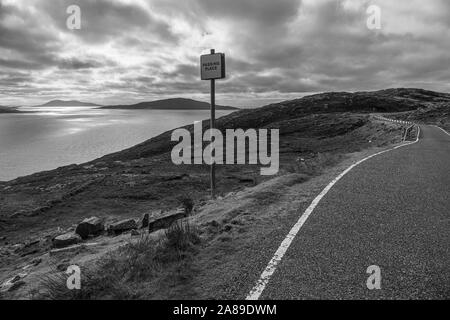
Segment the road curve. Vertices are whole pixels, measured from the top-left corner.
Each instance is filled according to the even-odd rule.
[[[381,154],[362,163],[349,172],[323,197],[297,235],[261,295],[261,299],[450,299],[450,136],[436,126],[421,126],[420,140],[416,143]],[[369,276],[366,272],[370,265],[378,265],[381,270],[381,289],[369,290],[366,285]]]

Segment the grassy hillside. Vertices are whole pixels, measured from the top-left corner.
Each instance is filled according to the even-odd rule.
[[[16,232],[31,227],[42,226],[37,222],[46,217],[48,224],[57,225],[62,217],[74,223],[88,212],[95,212],[100,215],[124,216],[131,215],[153,208],[169,208],[174,206],[179,195],[185,193],[191,195],[198,200],[208,197],[209,173],[207,165],[192,165],[176,166],[171,162],[170,151],[175,143],[170,140],[171,130],[133,147],[81,165],[73,165],[35,174],[0,184],[0,218],[7,218],[5,225],[16,225]],[[406,95],[404,90],[386,90],[381,92],[357,93],[325,93],[269,105],[256,109],[236,111],[217,120],[217,127],[222,130],[229,128],[278,128],[280,132],[280,148],[281,174],[294,170],[297,158],[314,159],[320,154],[336,155],[352,152],[397,141],[401,135],[401,129],[374,122],[368,114],[374,110],[396,112],[425,106],[426,102],[424,95],[429,93],[418,90],[409,91],[411,95]],[[218,190],[219,194],[256,184],[268,178],[259,175],[259,167],[255,165],[218,165]],[[449,96],[430,93],[430,99],[446,100]],[[209,124],[206,120],[203,124],[205,130]],[[16,219],[24,220],[18,225]],[[192,131],[193,127],[189,124],[188,129]]]
[[[6,275],[33,258],[48,252],[51,238],[87,217],[96,216],[108,219],[137,218],[147,212],[166,211],[178,207],[181,198],[191,198],[195,204],[195,215],[191,218],[200,225],[200,230],[193,236],[195,241],[187,244],[188,252],[177,252],[165,245],[154,247],[157,252],[145,250],[155,243],[144,241],[102,261],[109,266],[118,265],[111,275],[118,276],[121,288],[126,288],[127,292],[103,292],[92,289],[90,299],[114,295],[129,298],[182,298],[206,295],[227,297],[227,288],[220,286],[231,281],[233,276],[238,273],[242,256],[258,242],[256,232],[270,232],[285,214],[295,215],[298,209],[296,205],[307,203],[314,192],[319,191],[321,184],[316,184],[316,178],[323,182],[329,181],[335,173],[320,180],[327,171],[352,162],[356,155],[401,142],[403,129],[399,124],[381,122],[370,114],[374,112],[388,112],[392,115],[421,114],[422,118],[428,115],[431,122],[440,117],[446,117],[446,106],[450,98],[448,94],[442,94],[416,89],[390,89],[376,92],[344,93],[326,93],[268,105],[257,109],[236,111],[217,120],[217,127],[222,130],[229,128],[278,128],[280,132],[280,172],[275,176],[260,176],[259,165],[217,165],[217,190],[220,197],[216,202],[209,201],[209,167],[205,165],[173,165],[170,156],[172,145],[169,131],[126,150],[105,156],[84,164],[67,166],[0,183],[0,230],[6,244],[0,245],[0,275]],[[140,278],[129,272],[127,257],[133,252],[139,256],[146,251],[145,261],[137,260],[133,268],[150,271]],[[163,258],[162,269],[142,268],[153,262],[160,263]],[[183,254],[187,259],[172,259],[174,254]],[[275,201],[286,197],[286,202],[282,206]],[[227,264],[228,278],[220,267]],[[171,279],[170,291],[166,283],[167,277]],[[307,193],[298,199],[300,190]],[[170,245],[171,232],[166,235]],[[209,126],[206,120],[203,124],[205,129]],[[287,203],[293,204],[286,211]],[[230,255],[240,256],[231,260]],[[192,125],[184,127],[192,131]],[[195,293],[196,286],[202,289]],[[239,193],[240,197],[229,196]],[[219,282],[218,275],[224,279]]]
[[[290,126],[293,120],[317,114],[329,115],[346,113],[344,112],[366,114],[378,112],[386,112],[393,113],[426,109],[437,104],[450,102],[450,94],[440,93],[418,89],[389,89],[380,91],[348,93],[347,92],[325,93],[308,96],[298,99],[271,104],[260,108],[239,110],[221,118],[216,121],[216,127],[221,130],[228,128],[239,128],[246,129],[250,128],[279,127],[282,132],[289,129],[285,129],[284,125]],[[104,161],[119,160],[129,160],[158,155],[170,151],[175,144],[170,142],[171,130],[131,148],[103,157]],[[209,127],[209,121],[203,121],[204,131]],[[320,125],[322,130],[331,123],[324,122]],[[193,132],[193,125],[183,127]],[[307,132],[316,128],[306,128]]]
[[[400,113],[392,116],[393,118],[411,121],[418,123],[425,124],[434,124],[439,126],[444,129],[448,132],[450,132],[450,102],[441,102],[439,103],[435,103],[412,111]]]

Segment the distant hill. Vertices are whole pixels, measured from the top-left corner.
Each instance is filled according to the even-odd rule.
[[[78,106],[100,106],[100,105],[92,103],[84,102],[73,100],[68,100],[70,101],[64,100],[53,100],[38,106],[39,107],[44,107],[59,106],[57,107],[65,106],[69,107]]]
[[[347,92],[332,92],[310,95],[302,98],[289,101],[285,101],[278,104],[282,107],[285,106],[290,106],[289,111],[295,110],[305,112],[399,112],[415,110],[419,108],[427,107],[430,104],[450,102],[450,94],[414,88],[394,88],[376,91],[364,91],[351,93]]]
[[[0,113],[19,113],[22,112],[13,107],[0,106]]]
[[[154,101],[144,102],[139,103],[130,105],[120,105],[104,106],[100,108],[107,109],[137,109],[160,110],[210,110],[210,104],[205,102],[198,101],[190,99],[180,98],[173,98],[171,99],[167,99]],[[228,106],[224,106],[216,105],[216,110],[237,110],[238,108]]]
[[[322,115],[353,114],[388,113],[409,112],[421,109],[428,109],[441,104],[448,106],[450,102],[450,94],[411,88],[396,88],[369,92],[332,92],[310,95],[297,99],[279,102],[252,109],[241,109],[228,115],[216,119],[216,128],[222,130],[229,128],[240,128],[245,130],[249,128],[261,128],[265,127],[280,128],[280,134],[282,135],[298,129],[290,123],[302,118]],[[127,160],[158,155],[170,151],[175,143],[168,143],[172,130],[170,130],[130,148],[104,156],[101,160]],[[318,130],[324,133],[334,128],[331,124],[318,122],[308,128],[309,124],[295,124],[308,127],[304,132],[312,132]],[[193,124],[183,127],[193,132]]]

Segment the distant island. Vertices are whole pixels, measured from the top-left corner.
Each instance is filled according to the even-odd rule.
[[[44,104],[36,106],[37,107],[53,107],[51,106],[58,107],[62,107],[87,106],[94,106],[92,107],[98,106],[96,107],[100,106],[100,105],[92,103],[78,101],[76,100],[53,100]]]
[[[210,103],[184,98],[171,98],[167,99],[152,101],[148,101],[127,105],[113,105],[103,106],[98,104],[73,100],[53,100],[43,104],[34,107],[72,107],[81,106],[98,107],[102,109],[117,109],[140,110],[210,110]],[[216,110],[238,110],[239,108],[228,106],[216,105]],[[9,110],[13,108],[6,108]]]
[[[14,107],[12,107],[0,106],[0,113],[20,113],[22,112],[18,110]]]
[[[157,101],[141,102],[136,104],[128,105],[115,105],[99,107],[102,109],[134,109],[139,110],[143,109],[152,110],[208,110],[211,108],[209,103],[183,98],[170,98],[172,99],[156,100]],[[216,110],[239,110],[235,107],[216,105]]]

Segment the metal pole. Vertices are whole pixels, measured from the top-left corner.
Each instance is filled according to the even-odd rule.
[[[215,127],[215,79],[211,79],[211,112],[210,125],[210,129],[214,129]],[[215,163],[212,163],[210,169],[211,194],[211,196],[214,200],[215,196],[215,191],[216,187],[215,178]],[[211,49],[211,54],[215,53],[215,49]],[[211,135],[211,139],[212,141],[212,137]]]

